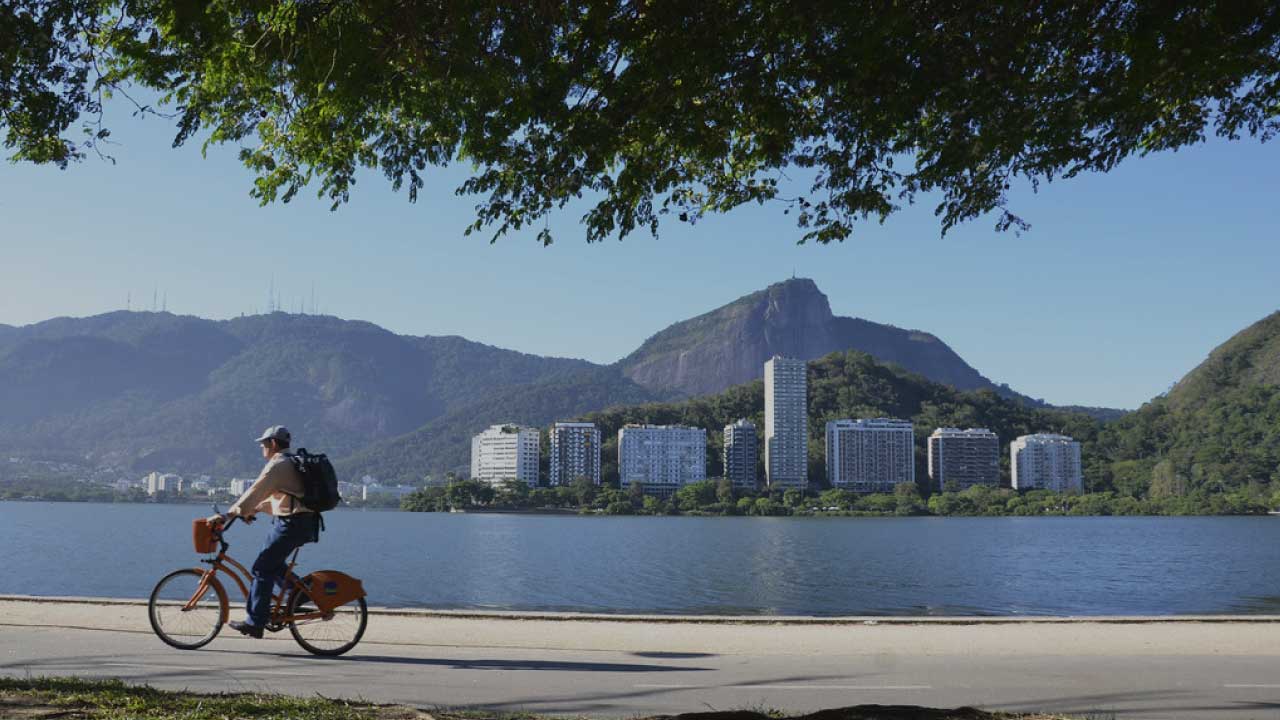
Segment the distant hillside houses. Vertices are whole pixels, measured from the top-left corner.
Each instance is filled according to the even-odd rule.
[[[417,487],[410,485],[384,485],[377,483],[372,483],[360,486],[359,494],[350,496],[344,494],[340,488],[339,493],[343,498],[350,499],[356,497],[364,501],[368,501],[378,497],[403,498],[416,491]]]

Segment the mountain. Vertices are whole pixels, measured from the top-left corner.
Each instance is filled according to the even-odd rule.
[[[855,350],[961,390],[986,389],[1036,407],[1043,404],[991,383],[935,336],[860,319],[834,316],[827,298],[810,279],[794,279],[773,285],[705,314],[671,326],[652,337],[608,371],[595,371],[579,376],[580,388],[569,382],[547,385],[534,384],[484,400],[436,419],[414,432],[383,441],[343,461],[343,470],[383,478],[414,479],[426,473],[465,472],[472,434],[499,421],[542,426],[558,419],[619,403],[707,395],[760,378],[764,363],[775,354],[812,359],[837,351]]]
[[[1280,312],[1276,312],[1243,330],[1209,353],[1208,358],[1173,386],[1167,395],[1157,398],[1104,428],[1100,436],[1101,448],[1111,461],[1107,482],[1121,492],[1159,497],[1211,498],[1233,488],[1247,488],[1273,503],[1280,502]]]
[[[983,376],[934,335],[917,330],[907,330],[858,318],[834,316],[827,298],[810,279],[792,279],[751,294],[702,315],[671,326],[645,341],[639,348],[618,363],[625,375],[646,388],[695,396],[711,394],[762,377],[764,364],[773,354],[810,360],[838,351],[856,350],[960,390],[990,389],[1009,397],[1021,397]]]
[[[504,388],[595,367],[586,361],[533,356],[452,337],[402,337],[368,323],[328,317],[278,313],[218,321],[160,313],[118,312],[82,319],[61,318],[13,330],[0,336],[0,448],[20,454],[76,454],[94,463],[149,469],[243,472],[254,468],[257,452],[249,434],[277,421],[291,426],[299,440],[337,455],[350,454],[379,439],[406,433],[448,412]]]
[[[507,389],[450,412],[407,434],[380,441],[338,463],[339,471],[351,476],[370,474],[385,481],[408,482],[421,479],[425,474],[442,475],[448,472],[465,473],[470,463],[470,445],[472,436],[492,424],[504,422],[540,427],[585,413],[618,405],[642,403],[662,399],[661,395],[640,386],[623,376],[614,368],[596,368],[570,373]]]
[[[68,460],[141,472],[159,470],[227,475],[252,472],[260,461],[250,436],[271,423],[290,425],[300,444],[336,457],[347,474],[371,473],[381,478],[408,478],[466,468],[471,434],[492,423],[511,422],[540,425],[613,406],[707,395],[760,378],[764,362],[775,353],[809,359],[852,349],[958,390],[987,390],[1032,405],[1036,403],[984,378],[934,335],[836,315],[813,281],[794,278],[659,332],[621,361],[607,367],[576,359],[541,357],[485,345],[459,337],[403,337],[367,322],[281,312],[217,321],[160,312],[114,312],[86,318],[60,318],[22,327],[0,326],[0,451],[23,457]]]
[[[1264,318],[1238,333],[1211,352],[1207,359],[1186,375],[1170,389],[1166,399],[1170,407],[1180,409],[1198,408],[1212,402],[1223,394],[1244,388],[1280,386],[1280,310]]]

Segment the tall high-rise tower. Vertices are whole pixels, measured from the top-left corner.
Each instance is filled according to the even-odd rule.
[[[734,487],[755,490],[757,486],[757,444],[757,429],[753,423],[745,419],[741,419],[725,427],[723,437],[723,456],[724,476],[729,478]]]
[[[805,489],[807,485],[808,443],[806,362],[801,360],[775,356],[765,363],[764,377],[765,389],[765,430],[764,445],[766,480],[769,487],[796,488]]]

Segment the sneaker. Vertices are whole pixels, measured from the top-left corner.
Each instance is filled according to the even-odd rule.
[[[252,624],[248,622],[236,621],[231,621],[227,624],[233,629],[244,635],[257,639],[261,639],[264,633],[263,628]]]

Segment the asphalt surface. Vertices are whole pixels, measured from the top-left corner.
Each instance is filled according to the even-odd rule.
[[[134,605],[97,606],[0,601],[0,675],[113,677],[164,688],[209,691],[270,691],[436,707],[464,707],[606,717],[752,708],[804,711],[868,703],[1066,712],[1083,716],[1161,718],[1280,718],[1280,622],[1164,622],[1146,623],[1049,622],[1004,624],[734,624],[622,622],[576,618],[520,619],[430,614],[372,615],[366,640],[343,659],[311,658],[285,634],[263,641],[244,639],[227,630],[205,649],[184,652],[165,646],[146,629],[145,608]]]

